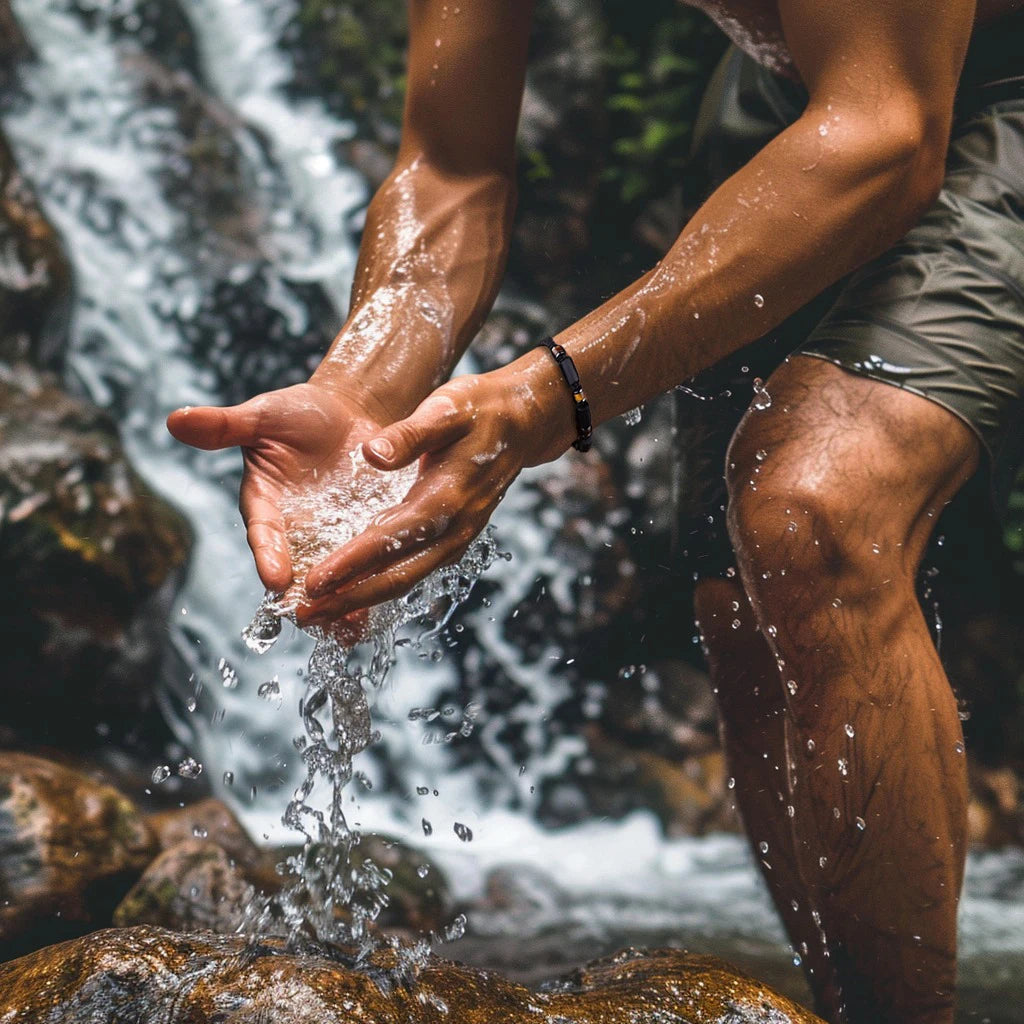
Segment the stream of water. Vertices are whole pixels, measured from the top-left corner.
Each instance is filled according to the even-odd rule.
[[[295,9],[292,0],[181,0],[208,93],[207,116],[228,141],[244,215],[221,219],[196,195],[202,184],[176,169],[195,142],[180,94],[188,87],[163,79],[134,35],[152,5],[140,0],[15,0],[13,5],[37,58],[21,72],[22,99],[4,115],[4,126],[21,165],[67,245],[78,282],[67,368],[69,380],[117,416],[129,455],[151,485],[187,511],[196,531],[191,570],[172,617],[163,702],[185,748],[259,836],[290,840],[279,820],[305,769],[293,743],[312,640],[287,626],[272,652],[257,658],[241,640],[241,631],[262,598],[235,507],[241,465],[236,453],[197,453],[174,442],[163,427],[166,414],[180,405],[215,404],[302,378],[344,310],[355,257],[354,238],[368,190],[359,175],[339,161],[335,144],[354,130],[315,98],[297,98],[289,88],[295,72],[280,33]],[[503,723],[455,707],[447,718],[469,723],[488,766],[459,764],[410,709],[441,710],[442,695],[455,689],[465,661],[435,657],[446,645],[402,650],[389,687],[377,696],[374,714],[381,754],[359,765],[369,789],[347,790],[345,814],[357,826],[419,841],[448,870],[460,899],[482,907],[469,915],[469,939],[458,955],[500,965],[529,979],[623,944],[685,943],[750,965],[798,997],[802,984],[742,842],[733,836],[666,840],[649,813],[548,832],[535,822],[537,780],[553,777],[584,742],[574,735],[548,735],[547,722],[567,694],[557,643],[526,653],[506,627],[540,577],[560,606],[569,607],[579,568],[552,553],[550,520],[539,507],[540,468],[513,487],[493,523],[501,548],[513,556],[491,566],[489,598],[471,613],[473,642],[527,696],[509,712],[527,758],[504,742]],[[1016,1022],[1024,997],[1024,855],[1016,852],[972,856],[962,919],[964,1021]],[[483,910],[482,895],[494,871],[513,862],[520,895],[512,910]],[[239,349],[239,319],[266,342]]]

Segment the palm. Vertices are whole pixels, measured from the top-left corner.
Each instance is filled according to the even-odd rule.
[[[338,480],[351,466],[350,452],[364,440],[378,433],[383,424],[348,396],[308,383],[261,395],[239,406],[222,409],[207,407],[174,412],[167,425],[177,439],[202,449],[242,446],[245,463],[240,505],[259,576],[268,589],[281,593],[291,586],[295,573],[294,554],[301,545],[298,540],[308,533],[311,502],[295,499],[316,489],[318,480]]]

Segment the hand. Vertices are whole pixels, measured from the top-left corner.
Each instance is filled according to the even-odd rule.
[[[557,381],[563,392],[556,394],[557,410],[549,409],[553,363],[545,354],[550,366],[532,356],[493,373],[459,377],[431,393],[410,416],[376,433],[362,448],[367,462],[382,470],[397,470],[420,458],[419,476],[401,504],[379,515],[371,527],[314,567],[306,578],[306,591],[315,599],[313,616],[334,619],[403,595],[435,569],[458,561],[485,525],[510,484],[523,468],[564,452],[573,437],[571,403],[563,382]]]
[[[308,489],[314,480],[330,478],[352,466],[349,454],[363,439],[376,436],[390,417],[369,395],[336,385],[328,386],[312,382],[261,395],[237,406],[225,408],[203,407],[180,409],[168,416],[168,429],[180,441],[207,451],[241,445],[245,461],[239,504],[259,575],[266,589],[281,594],[293,584],[293,568],[288,538],[303,527],[291,514],[287,522],[281,505],[291,494]]]

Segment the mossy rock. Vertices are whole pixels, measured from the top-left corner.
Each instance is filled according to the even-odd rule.
[[[293,956],[269,945],[246,944],[243,938],[179,934],[156,928],[140,927],[100,932],[0,966],[0,1019],[7,1024],[37,1024],[42,1020],[60,1020],[62,1024],[108,1024],[128,1020],[158,1020],[163,1024],[445,1024],[453,1020],[465,1024],[637,1024],[822,1024],[817,1017],[721,961],[674,950],[647,953],[631,950],[592,964],[536,992],[489,972],[434,958],[403,984],[387,984],[395,955],[383,950],[361,971],[318,956]]]

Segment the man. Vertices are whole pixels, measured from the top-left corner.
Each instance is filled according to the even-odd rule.
[[[809,0],[709,0],[708,11],[745,51],[778,76],[775,99],[800,95],[791,117],[766,94],[776,133],[709,197],[658,267],[556,338],[573,359],[597,425],[708,369],[756,357],[770,375],[731,436],[727,465],[729,565],[707,558],[696,596],[739,802],[753,847],[816,996],[818,1011],[830,1021],[950,1024],[953,1018],[957,906],[965,853],[966,764],[957,709],[915,597],[914,576],[938,513],[980,466],[1003,496],[1017,464],[1024,378],[1024,92],[1007,67],[990,67],[991,44],[1011,39],[1005,62],[1014,63],[1023,36],[1011,2],[861,0],[840,4]],[[502,370],[441,384],[483,320],[500,281],[513,209],[513,145],[532,4],[523,0],[412,0],[408,98],[398,165],[369,207],[349,320],[310,383],[259,397],[236,408],[178,411],[168,422],[177,438],[208,449],[241,444],[247,458],[241,503],[259,573],[269,589],[282,590],[293,581],[280,499],[318,474],[346,466],[354,443],[379,470],[421,462],[418,480],[402,504],[307,574],[305,621],[335,620],[402,592],[437,566],[458,559],[522,467],[555,458],[587,433],[560,363],[540,346]],[[807,340],[744,349],[839,283],[844,289]]]

